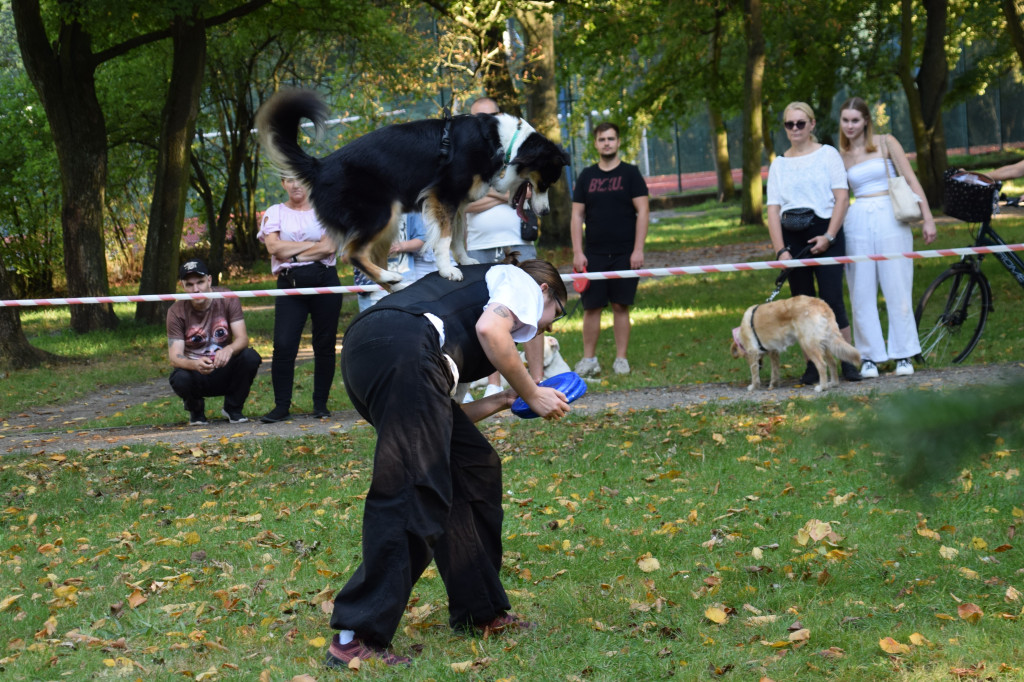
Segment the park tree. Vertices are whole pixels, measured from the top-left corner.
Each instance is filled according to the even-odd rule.
[[[97,68],[141,46],[171,37],[171,25],[140,31],[135,26],[143,15],[163,15],[151,1],[137,13],[123,3],[76,0],[58,0],[44,11],[38,0],[12,0],[12,10],[23,62],[44,107],[54,141],[62,183],[62,224],[65,272],[70,296],[103,296],[109,292],[103,237],[103,211],[108,169],[108,143],[106,119],[97,94]],[[78,332],[110,328],[118,323],[110,304],[73,306],[70,326]],[[219,24],[265,5],[270,0],[249,0],[212,15],[203,21],[206,26]],[[200,2],[184,4],[189,7],[187,14],[214,7]],[[167,154],[172,155],[180,137],[168,138]]]
[[[744,33],[747,50],[743,81],[746,97],[743,112],[742,126],[743,136],[743,188],[741,200],[741,222],[749,224],[763,224],[763,195],[761,173],[763,146],[762,95],[765,72],[765,46],[762,21],[762,0],[743,0]]]
[[[1018,58],[1020,66],[1024,66],[1024,3],[1019,0],[1001,0],[1001,6],[1006,22],[1006,30]]]
[[[443,82],[448,85],[453,100],[474,98],[481,92],[494,99],[503,112],[526,118],[542,134],[557,143],[561,142],[555,36],[555,3],[538,0],[515,0],[509,3],[498,0],[458,0],[446,3],[437,1],[428,3],[437,11],[439,65]],[[567,183],[558,183],[550,189],[551,213],[541,219],[541,242],[548,245],[567,244],[569,240],[570,202]]]
[[[432,36],[424,34],[424,11],[369,3],[329,7],[313,3],[303,12],[283,11],[276,6],[237,25],[212,30],[205,83],[199,114],[199,134],[192,146],[192,184],[195,212],[205,219],[209,241],[207,262],[216,278],[226,264],[225,242],[230,228],[234,255],[240,264],[250,264],[264,255],[257,239],[259,213],[281,189],[272,170],[263,168],[253,130],[255,115],[261,103],[282,86],[315,88],[326,98],[334,119],[339,120],[324,141],[307,140],[314,155],[325,155],[359,135],[401,117],[390,118],[393,109],[422,102],[434,88]]]

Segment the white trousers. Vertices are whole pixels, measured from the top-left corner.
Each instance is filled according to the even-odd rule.
[[[852,321],[855,344],[864,359],[879,363],[889,360],[913,357],[921,351],[914,313],[912,296],[913,276],[913,261],[908,259],[850,263],[845,266],[852,310]],[[913,234],[910,227],[895,220],[888,195],[856,199],[847,213],[843,229],[846,236],[847,255],[862,255],[909,252],[913,250]],[[887,346],[884,340],[878,305],[878,291],[880,287],[885,301],[889,327]]]

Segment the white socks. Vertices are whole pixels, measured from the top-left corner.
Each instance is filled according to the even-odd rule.
[[[338,634],[338,643],[341,645],[345,645],[351,642],[354,638],[355,633],[351,630],[341,630]]]

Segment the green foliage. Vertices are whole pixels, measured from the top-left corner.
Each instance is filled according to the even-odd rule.
[[[53,291],[55,280],[61,274],[62,246],[60,219],[60,181],[55,154],[46,118],[35,92],[26,76],[15,68],[0,69],[0,138],[5,142],[0,147],[0,267],[6,267],[10,272],[15,295],[19,298],[46,295]]]

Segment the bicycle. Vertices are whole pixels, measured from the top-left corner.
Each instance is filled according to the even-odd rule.
[[[924,361],[960,363],[975,349],[982,334],[989,314],[993,310],[991,285],[982,269],[983,254],[966,255],[936,278],[929,286],[916,306],[915,315],[922,349],[919,357]],[[961,193],[954,207],[947,205],[947,214],[969,223],[980,223],[972,246],[1007,245],[991,226],[992,209],[1002,183],[990,181],[989,185],[975,185],[970,191],[971,199],[964,198],[964,187],[953,188]],[[1020,285],[1024,288],[1024,261],[1013,252],[1000,252],[994,254]],[[953,175],[947,170],[946,181],[947,204],[949,200]]]

